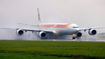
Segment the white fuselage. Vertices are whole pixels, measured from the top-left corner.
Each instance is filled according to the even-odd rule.
[[[49,29],[56,31],[55,33],[61,35],[69,35],[76,34],[78,31],[79,30],[78,25],[71,23],[72,24],[64,23],[43,23],[38,25],[40,29],[44,29],[44,30],[48,29],[51,30]]]

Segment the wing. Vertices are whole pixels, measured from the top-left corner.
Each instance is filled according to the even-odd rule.
[[[54,30],[50,29],[45,29],[33,28],[19,28],[21,27],[17,28],[12,28],[14,27],[10,28],[6,27],[1,27],[0,29],[10,29],[19,30],[28,31],[32,31],[33,33],[33,31],[37,32],[41,32],[41,31],[53,33]]]
[[[33,33],[33,31],[37,32],[41,32],[41,31],[53,33],[54,30],[49,29],[45,29],[33,28],[16,28],[19,29],[26,31],[32,31]]]
[[[79,28],[79,31],[84,31],[92,29],[96,29],[105,28],[105,27],[89,27],[85,28]]]
[[[25,25],[37,27],[39,25],[33,25],[21,23],[17,23],[21,25]]]

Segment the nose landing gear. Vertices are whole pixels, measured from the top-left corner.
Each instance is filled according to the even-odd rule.
[[[72,37],[72,39],[76,39],[76,37]]]
[[[74,42],[76,39],[76,34],[71,35],[73,36],[72,39]]]

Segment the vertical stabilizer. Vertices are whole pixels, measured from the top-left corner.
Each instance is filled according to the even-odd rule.
[[[42,20],[40,15],[39,8],[37,8],[38,16],[38,22],[41,23],[42,23]]]

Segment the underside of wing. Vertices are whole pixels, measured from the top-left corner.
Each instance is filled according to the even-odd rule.
[[[38,35],[40,38],[45,39],[49,37],[48,35],[50,34],[57,33],[55,31],[48,29],[40,29],[28,28],[18,28],[17,33],[19,35],[23,35],[25,32],[30,31],[33,33],[33,32],[37,34],[35,35]]]
[[[24,31],[29,31],[40,32],[42,31],[47,32],[53,32],[55,30],[48,29],[44,29],[32,28],[18,28],[16,29],[20,29]]]

